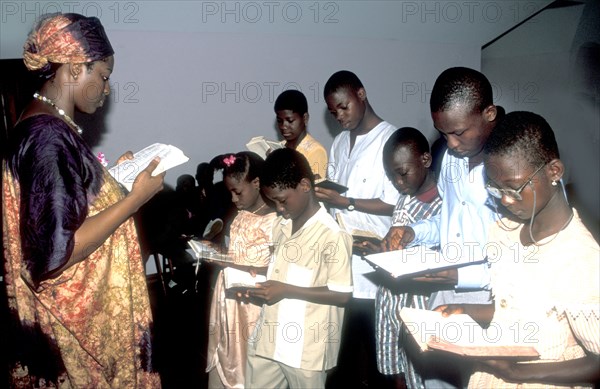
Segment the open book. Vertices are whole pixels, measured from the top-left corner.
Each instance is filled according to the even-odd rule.
[[[198,260],[204,259],[205,260],[215,260],[219,261],[224,262],[234,263],[234,259],[226,254],[223,254],[219,252],[212,247],[198,240],[190,239],[187,243],[194,253]]]
[[[486,358],[500,358],[535,359],[539,358],[539,354],[535,348],[535,339],[523,331],[514,331],[509,328],[501,328],[492,324],[488,329],[484,329],[467,314],[458,314],[445,317],[439,312],[410,308],[401,308],[400,315],[410,337],[414,339],[422,351],[433,350],[440,350],[467,357]]]
[[[411,278],[433,272],[475,264],[481,264],[485,260],[468,262],[457,262],[444,258],[440,252],[429,249],[424,246],[417,246],[406,249],[384,252],[367,255],[363,257],[370,264],[387,272],[394,278]]]
[[[284,147],[282,143],[280,142],[267,139],[263,136],[258,136],[253,138],[246,144],[247,150],[254,152],[260,156],[264,159],[266,159],[268,151],[273,150],[280,149]]]
[[[138,174],[145,169],[152,160],[156,157],[160,157],[160,162],[151,175],[155,176],[165,171],[188,161],[189,159],[181,150],[174,146],[159,143],[155,143],[135,153],[133,159],[124,161],[108,170],[111,175],[128,190],[131,191],[133,183]]]
[[[345,224],[344,218],[342,214],[338,212],[335,217],[338,224],[344,230],[348,232],[352,235],[354,243],[360,243],[365,241],[369,241],[374,244],[379,245],[384,238],[375,233],[371,231],[364,230],[358,229],[351,229]]]
[[[230,267],[228,267],[223,270],[225,286],[226,289],[248,289],[255,288],[257,282],[266,282],[266,276],[258,274],[254,277],[248,272],[237,269]]]

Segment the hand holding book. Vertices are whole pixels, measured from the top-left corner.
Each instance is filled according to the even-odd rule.
[[[516,338],[515,333],[508,328],[502,328],[494,326],[487,329],[483,328],[467,314],[454,314],[446,317],[440,312],[410,308],[401,308],[400,316],[409,334],[423,351],[432,350],[439,350],[467,357],[492,359],[496,358],[537,359],[539,355],[531,339],[523,338]]]
[[[137,177],[156,157],[160,157],[160,162],[151,174],[155,176],[165,171],[188,161],[189,159],[181,150],[174,146],[159,143],[155,143],[133,154],[133,159],[119,159],[120,163],[109,169],[109,173],[130,192],[134,182]]]
[[[263,136],[253,137],[246,145],[248,150],[254,152],[260,156],[265,160],[267,156],[272,150],[280,149],[284,147],[282,143],[268,139]]]

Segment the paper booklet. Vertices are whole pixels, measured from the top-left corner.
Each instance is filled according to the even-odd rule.
[[[144,170],[155,157],[160,157],[160,162],[152,174],[154,176],[190,160],[181,150],[174,146],[159,143],[155,143],[135,153],[133,159],[124,161],[108,170],[111,175],[128,190],[131,191],[133,183],[140,172]]]
[[[285,146],[281,142],[277,141],[270,140],[262,136],[253,137],[246,145],[248,150],[254,152],[260,156],[264,159],[266,159],[268,150],[274,150],[283,148]]]
[[[236,288],[243,289],[248,289],[255,288],[257,282],[266,282],[266,276],[258,274],[254,277],[248,272],[237,269],[230,267],[228,267],[223,270],[225,284],[225,288],[228,289]]]
[[[205,260],[215,260],[219,261],[224,262],[234,263],[234,259],[226,254],[221,253],[212,247],[202,242],[197,240],[192,239],[188,241],[188,244],[194,253],[198,260],[204,259]]]
[[[414,339],[422,351],[433,350],[440,350],[467,357],[486,358],[501,358],[534,359],[539,358],[539,354],[534,347],[536,340],[531,331],[513,331],[509,328],[501,328],[493,323],[487,329],[483,328],[467,314],[459,314],[443,317],[440,312],[411,308],[401,308],[400,316],[410,337]]]
[[[429,249],[425,246],[416,246],[401,250],[397,250],[372,254],[362,257],[369,263],[385,271],[395,278],[411,278],[428,273],[475,264],[481,264],[486,260],[466,262],[462,261],[460,262],[454,261],[444,258],[440,252]]]
[[[327,189],[331,189],[341,194],[347,191],[348,187],[327,179],[318,179],[320,180],[315,180],[315,186]]]

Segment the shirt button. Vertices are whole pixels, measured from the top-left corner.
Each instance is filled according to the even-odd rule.
[[[501,299],[500,302],[500,307],[502,308],[506,308],[507,306],[507,301],[505,299]]]
[[[279,273],[279,269],[275,269],[275,273]]]
[[[466,205],[466,202],[464,201],[463,200],[462,205]]]
[[[457,233],[456,236],[459,237],[462,235],[459,233]]]
[[[366,183],[366,179],[363,179],[363,183]]]

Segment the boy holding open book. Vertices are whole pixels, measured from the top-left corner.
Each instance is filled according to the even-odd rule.
[[[255,329],[248,343],[248,353],[246,375],[246,388],[288,387],[293,388],[324,388],[328,370],[337,365],[344,311],[343,305],[350,299],[352,292],[352,282],[350,261],[352,240],[350,235],[339,227],[335,221],[317,201],[314,191],[314,179],[306,158],[296,151],[287,148],[273,151],[266,160],[260,179],[262,192],[275,203],[277,209],[282,216],[276,219],[273,231],[274,253],[268,269],[266,282],[257,283],[257,288],[248,290],[249,295],[265,301]]]
[[[416,129],[405,126],[393,133],[383,147],[383,163],[387,175],[401,195],[393,213],[392,226],[407,225],[416,221],[426,219],[439,213],[442,201],[438,193],[434,174],[431,169],[432,159],[428,142],[424,135]],[[376,345],[378,370],[392,380],[396,387],[401,387],[403,373],[407,387],[422,387],[423,383],[419,372],[407,354],[403,344],[402,325],[400,310],[404,307],[427,309],[428,296],[411,290],[401,293],[392,290],[385,286],[379,285],[375,299],[376,329]]]

